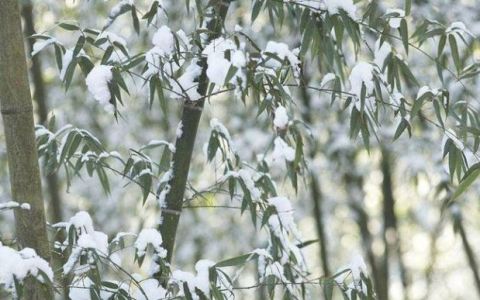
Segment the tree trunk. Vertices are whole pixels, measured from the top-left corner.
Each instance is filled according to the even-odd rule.
[[[166,207],[162,209],[160,227],[163,240],[163,246],[167,251],[167,261],[171,262],[172,260],[176,234],[183,203],[183,199],[191,161],[196,135],[204,104],[204,99],[193,102],[186,100],[183,105],[181,121],[183,125],[183,134],[177,138],[175,144],[176,150],[173,156],[173,177],[169,182],[170,190],[165,199]],[[226,0],[211,1],[216,16],[206,25],[210,32],[209,40],[217,38],[221,32],[230,1]],[[203,96],[207,94],[208,80],[206,73],[207,66],[205,57],[200,62],[202,68],[202,72],[199,78],[198,90],[199,94]]]
[[[15,220],[18,243],[21,248],[28,247],[35,249],[40,256],[50,262],[50,257],[41,187],[41,183],[35,139],[33,116],[33,111],[29,86],[19,7],[17,0],[1,0],[0,5],[0,107],[3,118],[12,195],[12,199],[17,202],[30,204],[30,210],[19,209],[15,211]],[[28,299],[50,299],[49,290],[41,288],[39,284],[27,281],[25,294]]]
[[[39,123],[45,126],[47,125],[48,113],[48,108],[44,82],[40,57],[37,53],[34,57],[31,57],[31,65],[30,72],[34,90],[33,93],[33,99],[37,105],[37,114]],[[52,173],[50,174],[46,174],[46,179],[48,195],[50,199],[49,203],[50,213],[49,218],[52,223],[57,223],[63,221],[62,204],[59,188],[58,178],[56,173]],[[27,38],[36,33],[34,27],[33,7],[31,1],[26,1],[22,5],[22,10],[21,10],[24,21],[24,33]],[[31,53],[33,49],[34,39],[28,39],[28,52]]]
[[[359,174],[355,167],[355,155],[353,155],[348,158],[349,164],[353,168],[347,170],[344,176],[344,181],[346,186],[347,194],[349,198],[349,205],[356,216],[355,218],[359,229],[363,248],[366,254],[367,261],[370,266],[372,274],[374,286],[378,299],[386,300],[388,296],[388,287],[386,286],[386,282],[382,276],[378,266],[377,260],[372,247],[373,241],[373,237],[368,226],[369,220],[369,216],[364,207],[363,177]]]
[[[399,266],[401,279],[404,290],[404,299],[408,299],[408,284],[406,268],[403,262],[397,217],[395,211],[395,201],[393,193],[392,176],[390,156],[387,149],[382,149],[382,157],[381,166],[383,177],[382,188],[383,198],[383,237],[385,249],[382,265],[382,276],[386,282],[386,286],[389,287],[389,266],[391,254],[397,256],[398,266]]]
[[[479,270],[475,255],[473,250],[468,239],[466,232],[463,225],[463,220],[459,219],[456,225],[461,238],[464,250],[467,257],[468,263],[473,275],[476,288],[479,295],[480,297],[480,277]]]
[[[331,275],[328,261],[328,250],[326,238],[322,206],[323,200],[321,186],[319,181],[320,179],[314,170],[310,168],[310,193],[314,208],[312,213],[315,220],[317,234],[320,248],[319,255],[322,265],[324,276],[328,276]],[[304,106],[302,116],[303,120],[309,125],[313,124],[311,113],[312,110],[311,105],[311,98],[308,92],[307,87],[309,80],[305,74],[306,70],[304,66],[302,76],[303,82],[301,86],[301,98]],[[309,151],[309,157],[313,160],[317,152],[316,141],[313,141]]]

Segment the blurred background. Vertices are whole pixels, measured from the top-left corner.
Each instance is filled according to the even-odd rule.
[[[305,122],[312,137],[304,143],[309,169],[299,181],[298,193],[291,187],[283,162],[270,169],[282,192],[292,200],[295,211],[294,216],[303,240],[320,240],[304,248],[304,254],[312,278],[333,274],[357,255],[362,256],[377,288],[378,299],[479,299],[480,289],[477,260],[480,249],[480,214],[478,196],[480,186],[476,185],[453,206],[445,210],[444,201],[450,187],[447,163],[442,158],[444,135],[434,126],[419,118],[410,139],[405,134],[392,144],[397,122],[387,115],[368,152],[360,139],[349,139],[349,118],[340,100],[331,104],[330,94],[292,87],[294,118]],[[264,247],[266,238],[255,231],[247,214],[240,216],[238,209],[240,202],[231,200],[227,193],[211,192],[212,186],[223,173],[214,164],[207,164],[206,146],[210,132],[208,124],[212,118],[217,118],[228,128],[241,159],[254,162],[272,145],[271,122],[264,114],[257,117],[257,104],[248,101],[244,104],[229,93],[211,98],[205,106],[194,153],[176,247],[175,265],[191,271],[196,261],[203,258],[217,261]],[[54,51],[51,47],[30,60],[32,89],[34,93],[37,123],[45,123],[54,116],[57,129],[66,124],[87,129],[102,141],[106,149],[126,154],[128,150],[158,139],[173,141],[180,116],[178,100],[169,100],[167,113],[162,111],[157,101],[149,108],[148,88],[135,78],[127,79],[131,94],[124,96],[124,106],[119,107],[121,115],[117,120],[87,93],[83,75],[78,70],[67,93],[59,78]],[[86,174],[72,179],[71,186],[67,186],[64,169],[53,175],[43,176],[49,223],[67,220],[81,209],[90,213],[98,229],[114,237],[117,232],[137,232],[144,227],[155,226],[159,212],[153,195],[143,204],[140,189],[118,176],[111,176],[111,193],[107,195],[101,188],[97,178],[91,178]],[[68,48],[74,47],[78,36],[55,26],[55,22],[73,20],[83,27],[102,28],[115,1],[49,0],[22,1],[26,34],[49,32]],[[298,20],[285,19],[283,26],[272,27],[267,14],[262,14],[251,24],[251,0],[232,1],[225,29],[232,31],[237,24],[263,48],[269,40],[286,42],[292,49],[299,46]],[[478,1],[417,0],[412,3],[412,19],[419,23],[425,18],[437,20],[447,25],[460,19],[475,36],[480,35],[480,8]],[[130,52],[135,53],[150,49],[154,27],[136,34],[128,14],[118,18],[108,30],[124,38]],[[195,13],[186,14],[185,1],[164,1],[165,15],[157,20],[157,25],[166,24],[174,31],[182,29],[188,34],[195,28]],[[433,87],[440,87],[435,64],[425,59],[420,53],[412,51],[409,56],[410,66],[420,81]],[[480,83],[477,75],[466,93],[447,73],[445,79],[453,101],[469,96],[472,105],[478,107],[475,97],[480,93]],[[308,64],[302,66],[303,80],[318,87],[325,73],[325,67],[316,61]],[[0,140],[0,195],[9,195],[5,143]],[[0,239],[5,242],[14,237],[12,214],[0,214]],[[248,265],[238,285],[247,287],[256,281],[255,265]],[[239,292],[240,298],[264,299],[261,290],[247,288]],[[380,11],[404,6],[403,1],[386,1],[377,1]],[[480,58],[479,39],[473,39],[472,52],[467,53],[477,62]],[[321,299],[322,291],[318,285],[308,288],[312,299]],[[137,0],[136,5],[147,9],[151,2]],[[162,155],[151,150],[150,157],[160,160]],[[373,45],[376,41],[365,31],[365,38]],[[133,257],[126,249],[119,257]],[[346,61],[355,60],[352,50]],[[363,0],[357,4],[361,13]],[[138,268],[137,273],[148,272]]]

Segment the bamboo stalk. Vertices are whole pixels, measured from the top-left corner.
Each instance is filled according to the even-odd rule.
[[[167,251],[167,261],[171,262],[172,260],[177,230],[183,204],[183,200],[194,146],[198,127],[204,104],[204,100],[194,101],[185,100],[183,105],[181,121],[183,125],[183,134],[177,138],[175,144],[176,150],[173,156],[173,176],[169,182],[170,190],[165,199],[166,207],[162,209],[160,227],[163,240],[163,246]],[[207,25],[210,33],[209,40],[215,39],[220,35],[229,5],[230,1],[226,0],[215,0],[212,4],[216,17],[211,20]],[[198,91],[200,95],[205,96],[207,92],[208,80],[206,73],[207,66],[205,57],[199,63],[203,69],[199,79]]]
[[[470,269],[471,269],[475,284],[477,291],[480,297],[480,275],[477,261],[473,250],[468,239],[467,234],[463,225],[463,221],[462,220],[458,220],[457,225],[456,223],[457,227],[459,233],[461,237],[462,243],[468,262]]]
[[[30,72],[33,85],[33,99],[36,103],[37,109],[38,122],[46,127],[47,124],[49,108],[48,110],[47,100],[40,56],[40,54],[37,54],[33,57],[31,57],[31,63]],[[49,196],[50,220],[53,223],[57,223],[63,221],[62,204],[62,200],[59,191],[59,186],[57,173],[45,174],[46,179],[48,196]],[[33,8],[31,1],[25,1],[21,10],[24,22],[24,33],[27,38],[35,34]],[[33,49],[34,40],[30,38],[28,41],[28,52],[31,53]]]
[[[32,104],[29,85],[19,7],[17,0],[1,0],[0,5],[0,105],[4,126],[11,187],[12,199],[17,202],[30,204],[30,210],[19,209],[15,211],[15,221],[18,243],[21,248],[28,247],[32,248],[43,258],[50,262],[50,253],[46,227],[44,207],[42,196],[41,183],[35,139]],[[36,281],[28,280],[25,293],[27,299],[51,299],[50,289],[42,288]]]
[[[366,254],[367,261],[370,266],[372,274],[374,286],[378,299],[387,300],[388,288],[380,270],[378,264],[377,259],[372,246],[374,237],[370,231],[368,224],[369,222],[369,216],[363,205],[364,201],[363,179],[362,175],[358,174],[355,169],[349,171],[344,175],[344,179],[349,199],[349,205],[356,216],[356,220],[359,230],[363,248]],[[353,167],[355,164],[355,157],[354,155],[348,158],[350,163]]]
[[[384,200],[383,203],[383,237],[385,249],[382,267],[382,271],[388,288],[389,274],[389,265],[391,252],[396,255],[400,271],[401,279],[404,291],[404,299],[408,299],[408,277],[406,268],[402,256],[400,234],[398,228],[398,223],[397,216],[395,212],[395,201],[393,193],[391,162],[390,154],[387,149],[382,149],[382,156],[381,167],[383,175],[382,190]]]
[[[314,170],[310,168],[310,193],[314,208],[312,212],[315,222],[318,239],[320,248],[319,255],[322,265],[323,272],[325,276],[330,276],[330,269],[328,259],[328,248],[325,231],[323,212],[323,197],[320,183],[320,179]],[[311,98],[306,87],[308,84],[309,80],[305,74],[305,67],[304,67],[302,76],[303,82],[301,86],[301,98],[303,103],[304,109],[302,117],[308,125],[312,125],[313,123],[311,112],[312,111],[311,104]],[[315,157],[317,148],[314,141],[309,150],[309,156],[312,161]]]

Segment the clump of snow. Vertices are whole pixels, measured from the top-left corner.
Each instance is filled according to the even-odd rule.
[[[152,39],[153,48],[146,52],[145,56],[145,60],[147,63],[147,69],[144,74],[147,77],[160,73],[167,75],[169,77],[173,76],[183,65],[185,63],[185,59],[181,57],[177,60],[172,60],[171,57],[175,52],[176,40],[174,34],[168,26],[163,25],[157,30]],[[188,37],[183,30],[180,30],[175,33],[178,40],[179,51],[190,51],[190,45]],[[171,83],[173,85],[177,83],[172,78]]]
[[[246,66],[246,58],[244,52],[239,48],[237,46],[234,41],[221,37],[211,41],[205,48],[202,53],[202,54],[207,56],[207,63],[208,67],[206,73],[209,80],[219,86],[224,86],[228,72],[232,66],[237,68],[237,70],[230,82],[234,84],[238,83],[239,81],[243,84],[246,83],[245,77],[241,69]],[[225,57],[227,50],[230,54],[230,61]]]
[[[180,121],[177,126],[176,131],[176,138],[178,139],[182,137],[183,133],[183,123],[184,122]]]
[[[380,69],[384,69],[383,68],[385,61],[390,54],[392,50],[391,46],[388,42],[384,41],[380,47],[380,39],[378,39],[375,45],[374,58],[374,64],[376,64]]]
[[[5,203],[0,203],[0,210],[8,209],[19,208],[28,210],[31,208],[30,204],[26,203],[23,203],[21,204],[17,202],[13,201],[9,201]]]
[[[171,187],[169,183],[172,178],[173,180],[173,164],[171,164],[169,170],[165,172],[158,184],[159,187],[157,193],[157,200],[161,208],[165,208],[166,207],[166,203],[165,201],[166,197],[170,191]]]
[[[261,249],[259,248],[254,250],[250,253],[258,255],[258,271],[260,278],[263,278],[265,274],[265,271],[267,263],[267,259],[271,260],[273,259],[269,252],[268,253],[268,249]]]
[[[32,57],[42,50],[46,47],[57,42],[57,40],[53,38],[50,38],[46,39],[38,40],[34,43],[31,55]]]
[[[279,59],[283,61],[283,60],[287,59],[293,70],[294,76],[298,77],[300,73],[300,61],[298,57],[299,49],[296,49],[292,51],[289,48],[287,44],[279,42],[269,41],[266,46],[264,53],[268,53],[276,55]],[[264,55],[267,61],[265,66],[276,69],[281,67],[282,63],[279,61],[268,57]]]
[[[452,140],[452,141],[457,149],[461,151],[464,151],[466,148],[465,144],[453,133],[447,130],[445,130],[443,138],[442,143],[444,146],[447,140],[448,139]]]
[[[161,146],[165,146],[168,147],[169,151],[173,153],[174,151],[175,153],[176,149],[175,145],[166,141],[162,140],[150,140],[148,144],[142,147],[141,150],[148,148]]]
[[[53,279],[53,272],[47,261],[37,255],[34,249],[29,248],[25,248],[21,251],[17,251],[0,243],[0,286],[3,285],[8,289],[15,289],[15,280],[21,282],[28,276],[32,276],[41,282],[45,282],[40,272],[43,272],[51,282]]]
[[[402,93],[401,94],[398,90],[394,90],[390,95],[390,99],[393,104],[397,106],[401,105],[401,103],[402,99],[406,99],[405,98]]]
[[[152,278],[148,278],[150,279],[142,280],[140,283],[141,291],[139,287],[135,292],[134,297],[134,299],[141,300],[157,300],[166,299],[167,297],[167,290],[165,290],[157,280]]]
[[[389,24],[391,28],[395,28],[396,29],[400,27],[401,20],[405,17],[405,11],[401,9],[393,9],[389,8],[386,12],[387,16],[389,14],[396,14],[396,16],[393,16],[389,18]]]
[[[195,289],[198,289],[208,296],[210,293],[210,288],[209,269],[216,264],[212,261],[208,260],[200,260],[196,263],[195,268],[197,274],[195,275],[189,272],[185,272],[180,270],[175,270],[172,274],[171,281],[180,285],[181,294],[184,294],[183,287],[183,283],[187,283],[188,288],[194,300],[200,299],[198,295],[195,293]]]
[[[327,75],[326,73],[322,79],[320,86],[322,87],[326,85],[328,83],[334,80],[335,80],[336,76],[334,73],[327,73]]]
[[[198,86],[197,79],[200,75],[202,70],[198,63],[198,59],[193,59],[190,64],[186,69],[184,73],[176,80],[171,80],[172,88],[172,97],[177,99],[187,97],[191,101],[196,101],[202,97],[198,92],[197,88]]]
[[[277,213],[280,217],[281,221],[285,224],[289,224],[293,223],[293,211],[291,203],[289,199],[285,197],[277,196],[278,197],[273,197],[268,199],[268,203],[276,209]]]
[[[20,206],[20,208],[27,210],[30,210],[31,209],[31,205],[28,203],[22,203]]]
[[[99,65],[94,67],[86,77],[86,82],[88,90],[99,103],[103,105],[108,105],[111,98],[111,96],[108,84],[112,80],[113,76],[112,71],[111,72],[112,67],[105,65]]]
[[[115,17],[119,15],[123,9],[125,9],[125,6],[129,6],[133,5],[133,0],[121,0],[114,6],[112,8],[109,15],[110,17],[115,16]]]
[[[416,99],[418,99],[426,95],[426,94],[430,94],[432,96],[436,96],[439,92],[439,90],[437,89],[432,89],[428,86],[423,86],[418,90],[417,94]]]
[[[181,29],[177,31],[176,34],[177,37],[183,46],[187,48],[185,49],[190,49],[190,44],[189,39],[185,32]]]
[[[324,0],[325,5],[328,12],[331,15],[339,14],[341,10],[345,12],[350,18],[355,19],[356,17],[356,11],[357,7],[355,5],[352,0]]]
[[[136,234],[129,232],[118,232],[115,237],[111,242],[112,244],[117,243],[118,243],[127,236],[136,236]]]
[[[280,280],[281,282],[285,283],[289,282],[288,281],[284,275],[284,269],[282,265],[278,262],[274,262],[274,263],[267,265],[265,271],[265,277],[272,275],[273,276]]]
[[[462,35],[467,34],[473,37],[474,37],[474,34],[469,30],[468,30],[463,22],[457,21],[458,22],[454,22],[446,29],[446,33],[450,33],[448,34],[454,33],[458,33]]]
[[[136,240],[134,245],[136,249],[136,252],[139,257],[143,257],[146,254],[147,246],[150,245],[154,248],[156,254],[160,257],[166,257],[167,253],[165,249],[161,246],[163,242],[162,236],[159,231],[153,228],[146,228],[141,231]]]
[[[285,160],[289,162],[293,162],[295,158],[295,150],[286,143],[281,137],[277,137],[274,141],[274,148],[272,154],[272,160],[275,161]]]
[[[90,278],[86,277],[76,277],[72,280],[72,284],[69,290],[69,299],[74,300],[90,300],[91,296],[90,287],[94,284]],[[106,286],[102,286],[100,290],[100,299],[112,299],[118,290],[110,288]],[[122,290],[128,291],[129,287],[125,282],[120,282],[112,281],[118,285],[119,289],[124,289]],[[154,297],[150,299],[155,299]]]
[[[280,105],[280,106],[275,109],[274,118],[273,122],[276,128],[282,129],[286,129],[287,128],[289,119],[288,116],[286,108]]]
[[[108,237],[105,233],[97,231],[92,232],[94,233],[80,235],[77,241],[77,245],[82,248],[87,249],[93,249],[97,251],[97,253],[103,256],[107,256],[108,252]]]
[[[74,226],[77,231],[77,234],[80,235],[84,233],[87,234],[94,232],[93,222],[90,216],[87,212],[83,211],[81,211],[77,213],[71,218],[69,223]]]
[[[260,200],[261,195],[261,191],[255,186],[254,177],[250,171],[246,169],[242,169],[238,171],[238,175],[242,180],[248,190],[253,201],[257,201]]]
[[[73,56],[73,50],[68,48],[62,58],[62,68],[60,72],[59,76],[62,81],[65,79],[66,72],[72,60]]]
[[[362,84],[364,84],[366,88],[366,95],[372,94],[374,90],[375,85],[373,79],[374,79],[373,74],[374,69],[372,65],[368,63],[364,62],[358,62],[353,68],[349,77],[349,79],[351,86],[350,92],[354,94],[359,98],[361,97]]]
[[[268,199],[268,203],[276,209],[277,215],[272,215],[269,219],[269,223],[274,233],[278,236],[282,236],[282,228],[284,228],[289,232],[295,232],[296,228],[293,217],[293,211],[291,203],[289,199],[285,197],[282,197],[273,197]]]
[[[110,11],[108,18],[107,23],[104,27],[105,28],[109,27],[118,16],[127,9],[129,9],[133,4],[133,0],[121,0],[115,6],[114,5]]]
[[[226,140],[231,150],[234,151],[234,144],[229,132],[227,128],[216,118],[212,118],[210,121],[210,127],[212,130],[217,132],[221,134]]]
[[[251,197],[253,201],[257,201],[260,200],[261,196],[261,191],[255,186],[255,182],[258,178],[258,174],[254,174],[251,170],[247,169],[241,169],[237,171],[228,171],[220,180],[220,181],[224,181],[231,177],[238,178],[240,178],[249,192]]]
[[[175,44],[175,39],[173,34],[171,30],[168,26],[163,25],[157,30],[152,39],[152,44],[160,50],[161,55],[167,55],[171,54],[174,50]]]
[[[64,274],[67,274],[74,270],[76,274],[80,274],[89,270],[89,265],[81,265],[76,270],[75,268],[82,253],[89,252],[85,250],[92,250],[102,257],[108,257],[108,237],[105,233],[98,231],[94,231],[93,222],[89,214],[84,211],[80,211],[73,216],[68,222],[55,224],[54,227],[65,226],[68,233],[71,226],[75,228],[77,235],[77,240],[70,256],[65,264],[64,263],[63,270]]]
[[[360,281],[361,279],[360,273],[361,274],[367,275],[368,274],[366,265],[364,261],[362,256],[358,254],[355,254],[351,259],[349,265],[349,269],[351,270],[353,279],[355,281]]]

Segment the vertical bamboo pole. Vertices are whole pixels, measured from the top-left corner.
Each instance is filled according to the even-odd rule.
[[[1,0],[0,5],[0,108],[3,119],[11,187],[12,199],[17,202],[30,204],[30,210],[19,209],[15,211],[15,220],[18,243],[20,247],[29,247],[35,249],[40,256],[49,261],[50,257],[41,187],[41,183],[35,139],[32,104],[29,85],[19,7],[17,0]],[[29,280],[26,285],[25,296],[29,299],[50,299],[49,290],[41,288],[39,284]]]
[[[182,208],[184,195],[195,141],[199,122],[202,114],[204,100],[194,101],[185,100],[183,106],[181,121],[183,125],[183,134],[177,138],[175,143],[176,151],[173,156],[173,174],[172,179],[168,182],[171,188],[165,199],[166,207],[162,209],[160,229],[163,240],[163,246],[167,251],[167,261],[171,262],[172,260],[175,241],[178,225]],[[229,0],[216,0],[210,2],[215,12],[215,16],[207,25],[209,32],[209,40],[213,40],[220,35],[230,2]],[[208,79],[206,75],[207,64],[204,57],[200,61],[202,72],[199,78],[198,91],[200,95],[205,96],[207,92],[208,84]]]

